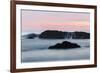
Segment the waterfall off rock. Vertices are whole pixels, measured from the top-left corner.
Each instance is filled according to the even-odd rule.
[[[90,33],[80,31],[70,32],[61,31],[55,30],[47,30],[43,32],[37,36],[39,39],[90,39]],[[31,36],[29,35],[29,37],[33,37]]]
[[[70,39],[76,38],[74,37],[76,36],[74,32],[66,32],[65,34],[65,38]]]

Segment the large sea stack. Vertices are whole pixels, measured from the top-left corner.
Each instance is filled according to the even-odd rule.
[[[46,39],[64,39],[65,37],[63,36],[65,36],[64,32],[60,31],[50,30],[49,30],[42,32],[39,36],[39,38]]]
[[[90,38],[90,34],[86,32],[66,32],[53,30],[48,30],[43,32],[39,35],[40,40],[41,39],[66,39],[64,38],[71,39],[89,39]]]

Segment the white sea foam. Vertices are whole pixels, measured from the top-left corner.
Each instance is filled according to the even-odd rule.
[[[37,62],[52,61],[56,61],[67,60],[65,61],[70,60],[77,60],[90,59],[90,40],[88,39],[61,39],[47,40],[35,38],[36,39],[22,39],[22,62]],[[57,43],[60,43],[64,41],[68,41],[79,44],[81,47],[81,48],[68,49],[64,50],[66,49],[54,50],[54,49],[52,50],[48,49],[49,46],[54,45]]]

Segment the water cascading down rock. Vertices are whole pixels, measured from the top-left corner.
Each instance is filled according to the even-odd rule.
[[[54,30],[47,30],[43,32],[39,35],[40,40],[41,39],[89,39],[90,38],[90,34],[86,32],[65,32]]]

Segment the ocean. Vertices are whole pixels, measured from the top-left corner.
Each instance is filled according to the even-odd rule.
[[[62,61],[77,60],[85,60],[90,59],[90,39],[43,39],[35,38],[33,39],[21,39],[21,61],[22,63],[27,62],[27,63],[30,62],[40,62],[55,61]],[[64,41],[68,41],[74,43],[76,43],[81,46],[80,48],[66,49],[58,49],[60,50],[56,49],[48,49],[48,47],[54,45],[58,43],[62,43]]]

